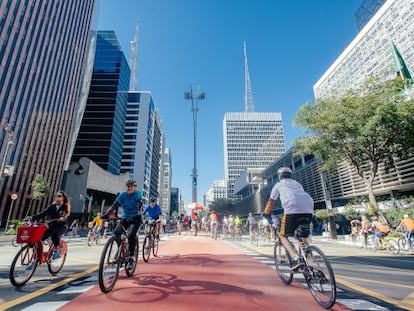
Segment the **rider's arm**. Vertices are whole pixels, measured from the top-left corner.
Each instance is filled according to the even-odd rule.
[[[112,207],[109,207],[107,211],[104,212],[101,216],[101,218],[105,219],[109,217],[109,213],[110,214],[117,211],[120,206],[120,202],[119,204],[116,200],[111,206]]]
[[[271,198],[269,198],[264,211],[264,214],[269,215],[271,212],[273,208],[275,202],[276,201]]]

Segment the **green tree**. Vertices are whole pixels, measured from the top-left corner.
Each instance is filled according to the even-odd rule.
[[[360,89],[346,92],[344,95],[318,99],[314,102],[303,105],[294,118],[294,125],[303,127],[305,131],[304,135],[294,141],[293,145],[295,149],[302,152],[315,154],[321,161],[321,170],[333,169],[340,161],[347,161],[354,167],[366,186],[370,203],[377,206],[372,186],[380,164],[383,164],[386,170],[393,168],[396,159],[404,160],[414,155],[414,101],[406,98],[403,93],[403,85],[400,79],[381,82],[371,78]]]
[[[213,210],[221,216],[227,216],[234,213],[234,204],[233,200],[230,199],[218,198],[209,205],[210,210]]]
[[[32,192],[32,197],[31,199],[29,208],[26,214],[26,218],[27,217],[31,209],[33,200],[39,200],[46,197],[50,195],[51,191],[51,188],[48,182],[42,175],[38,174],[32,182],[31,184]]]

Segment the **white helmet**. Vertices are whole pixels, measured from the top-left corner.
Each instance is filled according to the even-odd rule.
[[[280,167],[277,172],[278,176],[282,178],[291,178],[293,173],[291,169],[288,167]]]

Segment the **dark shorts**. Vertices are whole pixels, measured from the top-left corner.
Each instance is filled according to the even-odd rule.
[[[282,217],[281,222],[280,233],[285,236],[293,236],[295,235],[295,231],[300,225],[305,227],[310,228],[310,224],[312,219],[313,214],[284,214]],[[307,237],[309,234],[309,232],[306,233],[304,237]]]

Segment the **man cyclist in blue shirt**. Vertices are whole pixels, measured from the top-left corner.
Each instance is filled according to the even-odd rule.
[[[111,213],[115,212],[116,216],[118,214],[117,211],[120,206],[122,209],[121,224],[128,230],[129,248],[129,253],[128,268],[133,268],[134,264],[134,255],[136,244],[137,244],[136,237],[137,232],[142,222],[141,209],[142,211],[142,195],[141,191],[136,190],[137,183],[134,179],[130,178],[125,181],[125,184],[128,190],[120,193],[110,208],[101,216],[103,219],[107,219]],[[121,234],[121,230],[115,230],[114,234],[119,235]]]
[[[160,207],[156,202],[156,198],[155,197],[151,197],[150,202],[150,204],[146,206],[143,212],[143,215],[148,217],[149,220],[158,220],[162,214],[162,211]],[[157,223],[157,239],[159,239],[160,229],[161,228],[160,223]]]

